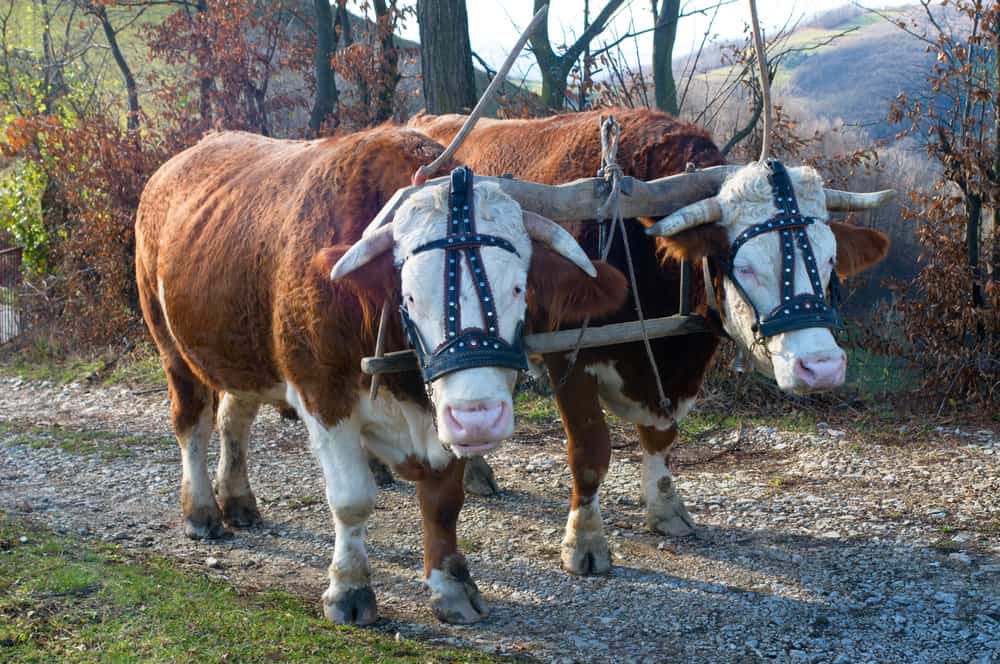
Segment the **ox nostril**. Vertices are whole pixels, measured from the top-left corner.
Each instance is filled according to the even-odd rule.
[[[796,375],[803,379],[808,383],[813,383],[815,380],[815,373],[813,369],[811,369],[807,363],[801,359],[796,360],[794,369]]]
[[[810,386],[831,386],[842,382],[846,367],[846,357],[843,353],[836,355],[829,355],[797,360],[795,364],[795,374],[806,384]]]
[[[448,413],[450,417],[458,426],[459,432],[472,431],[487,431],[496,427],[500,424],[505,412],[504,402],[500,401],[492,402],[476,403],[461,407],[448,407]]]

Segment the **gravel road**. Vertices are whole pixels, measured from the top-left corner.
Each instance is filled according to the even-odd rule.
[[[559,569],[559,548],[570,491],[561,430],[555,422],[534,422],[490,458],[504,492],[492,498],[469,496],[459,526],[460,543],[492,612],[486,621],[470,627],[443,626],[432,617],[421,578],[421,536],[413,487],[403,481],[381,489],[368,540],[381,619],[374,628],[424,640],[560,662],[661,662],[1000,662],[1000,436],[990,430],[947,429],[914,442],[904,429],[893,444],[866,442],[864,434],[819,425],[804,434],[760,426],[721,431],[683,444],[674,459],[679,488],[700,528],[696,538],[666,539],[645,530],[638,486],[641,458],[632,434],[622,427],[616,434],[614,459],[602,494],[602,509],[616,565],[609,576],[574,578]],[[266,525],[211,544],[190,542],[182,534],[179,515],[179,452],[171,437],[165,393],[135,395],[122,387],[57,386],[2,377],[0,393],[0,511],[36,519],[58,530],[163,553],[202,573],[223,577],[241,588],[285,588],[320,603],[334,534],[319,470],[307,450],[304,428],[265,409],[255,426],[249,466]]]

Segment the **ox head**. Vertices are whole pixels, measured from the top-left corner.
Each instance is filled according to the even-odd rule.
[[[577,301],[584,314],[602,310],[600,300],[609,311],[620,305],[620,298],[607,294],[622,283],[620,272],[591,262],[571,234],[552,221],[524,209],[492,182],[475,183],[469,204],[474,213],[455,217],[449,185],[428,185],[412,193],[395,210],[391,223],[365,234],[335,265],[330,278],[339,280],[381,255],[391,252],[399,272],[402,318],[413,346],[417,349],[436,415],[438,437],[460,456],[483,453],[514,433],[512,393],[525,356],[520,347],[530,288],[534,306],[546,306],[545,297],[539,302],[538,285],[528,281],[533,252],[539,256],[557,254],[563,258],[545,262],[546,272],[542,277],[548,292],[560,279],[551,272],[563,274],[563,286],[576,282],[610,282],[588,292],[598,309]],[[473,232],[456,234],[455,225],[467,221],[464,216],[474,217]],[[467,249],[455,250],[448,239],[466,240]]]
[[[782,390],[801,394],[833,388],[843,383],[846,371],[846,353],[839,347],[831,330],[840,325],[834,302],[826,298],[827,289],[837,290],[836,275],[851,276],[878,262],[888,251],[888,238],[877,231],[829,221],[829,211],[867,210],[886,203],[894,193],[857,194],[826,189],[817,171],[808,167],[785,169],[779,164],[753,163],[726,179],[718,196],[689,205],[648,228],[647,233],[666,238],[667,250],[677,258],[709,260],[722,287],[717,293],[723,327],[761,372],[774,378]],[[790,183],[793,195],[786,193]],[[778,185],[784,180],[786,191]]]

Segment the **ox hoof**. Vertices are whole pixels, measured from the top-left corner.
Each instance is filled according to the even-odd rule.
[[[566,571],[575,575],[596,575],[608,573],[611,568],[611,554],[606,540],[602,534],[576,538],[573,542],[563,541],[561,558],[563,567]]]
[[[469,624],[474,623],[488,616],[488,611],[476,584],[470,579],[462,581],[449,577],[438,579],[436,584],[432,577],[432,592],[430,600],[430,606],[435,617],[442,622],[452,624]],[[435,569],[432,575],[440,572]]]
[[[220,499],[223,519],[229,526],[240,528],[248,528],[260,525],[262,521],[261,515],[258,509],[254,495],[252,493],[242,496],[233,496]]]
[[[661,487],[666,483],[668,491],[661,491],[653,502],[647,505],[646,523],[651,530],[660,534],[677,537],[691,536],[696,533],[695,524],[685,505],[668,477],[660,480]]]
[[[219,539],[225,535],[221,511],[213,504],[214,509],[199,510],[184,517],[184,530],[187,537],[196,540],[204,540]]]
[[[464,472],[464,485],[467,492],[482,496],[491,496],[499,493],[499,488],[496,482],[492,469],[483,457],[476,456],[467,460]]]
[[[324,613],[325,617],[332,622],[340,624],[367,625],[372,624],[377,618],[377,608],[375,594],[370,586],[336,589],[332,586],[323,594]]]
[[[488,610],[478,589],[470,574],[464,557],[459,554],[451,554],[442,561],[442,569],[433,569],[427,582],[431,591],[430,606],[437,620],[451,624],[469,624],[479,621],[488,615]]]
[[[370,469],[373,475],[376,485],[380,487],[395,484],[395,479],[389,467],[375,457],[370,457],[368,463]]]

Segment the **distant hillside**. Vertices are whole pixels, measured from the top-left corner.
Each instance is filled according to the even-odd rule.
[[[886,120],[889,103],[901,92],[913,93],[924,88],[926,74],[935,56],[927,52],[924,44],[878,15],[858,9],[840,8],[819,16],[790,34],[782,48],[795,51],[784,58],[774,81],[776,96],[795,99],[818,116],[832,120],[841,119],[848,124],[864,126],[873,138],[888,138],[901,128],[889,126]],[[697,76],[709,79],[725,73],[720,67],[723,45],[718,45],[701,55]],[[894,20],[925,19],[922,8],[914,6],[882,12]],[[673,63],[678,74],[691,66],[687,56]],[[851,33],[838,38],[828,45],[819,45],[841,33],[854,29]]]

